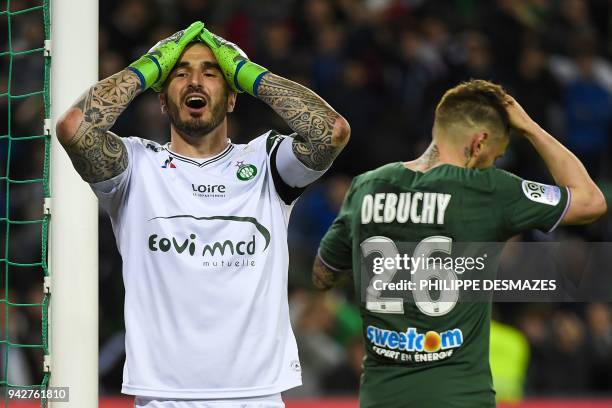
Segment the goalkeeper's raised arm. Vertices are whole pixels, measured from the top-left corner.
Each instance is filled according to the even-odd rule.
[[[199,36],[204,26],[202,22],[195,22],[185,29],[158,43],[146,54],[125,69],[95,84],[82,95],[77,101],[57,122],[56,131],[58,139],[65,148],[77,171],[86,182],[95,183],[109,179],[123,172],[127,168],[128,158],[125,147],[118,137],[109,131],[119,116],[137,95],[150,87],[159,91],[186,46]]]
[[[230,87],[236,92],[245,92],[260,99],[274,109],[286,122],[295,133],[291,144],[291,148],[296,158],[309,169],[319,173],[327,169],[348,142],[350,135],[350,128],[348,122],[320,97],[308,88],[289,80],[269,72],[264,68],[250,61],[242,50],[234,44],[204,29],[200,38],[211,50],[215,56]],[[310,180],[291,179],[292,170],[284,171],[283,162],[278,162],[279,171],[285,182],[294,186],[301,187],[316,179],[316,172],[312,175]]]

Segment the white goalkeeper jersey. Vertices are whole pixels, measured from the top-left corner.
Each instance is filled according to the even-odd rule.
[[[122,256],[125,293],[126,355],[122,393],[161,398],[194,399],[235,398],[274,394],[301,384],[301,372],[295,338],[290,325],[287,294],[288,266],[287,227],[293,203],[301,191],[287,186],[275,170],[275,155],[283,136],[269,132],[244,145],[228,144],[227,148],[214,157],[197,160],[181,156],[169,150],[169,146],[134,137],[122,139],[128,151],[129,166],[120,176],[91,186],[110,216],[118,247]]]

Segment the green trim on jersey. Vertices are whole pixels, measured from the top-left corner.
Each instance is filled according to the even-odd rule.
[[[281,135],[281,134],[274,130],[270,130],[266,139],[266,152],[268,156],[269,156],[272,150],[276,143],[282,140],[285,136]]]

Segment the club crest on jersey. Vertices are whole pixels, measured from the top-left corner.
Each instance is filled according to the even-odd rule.
[[[168,157],[168,159],[166,159],[164,163],[164,164],[160,167],[165,169],[168,168],[176,168],[176,166],[173,162],[172,164],[173,158],[174,157]]]
[[[246,164],[242,161],[236,161],[236,165],[238,168],[236,175],[238,179],[242,181],[246,181],[250,180],[255,177],[257,173],[257,169],[254,165],[250,164]]]

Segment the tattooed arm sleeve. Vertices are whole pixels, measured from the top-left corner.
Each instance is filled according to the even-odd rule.
[[[126,149],[119,137],[108,132],[118,117],[140,91],[141,87],[137,75],[126,69],[99,82],[83,94],[75,104],[57,121],[57,137],[66,150],[76,170],[86,182],[93,183],[107,180],[121,173],[127,168],[128,160]]]
[[[331,269],[322,262],[319,256],[316,256],[313,266],[312,277],[313,286],[320,290],[327,290],[344,283],[350,280],[351,275],[350,271],[335,271]]]
[[[292,149],[298,159],[308,167],[314,170],[326,170],[347,143],[350,135],[350,128],[348,122],[315,93],[303,86],[274,74],[268,73],[262,78],[257,90],[257,97],[274,109],[276,113],[280,115],[297,135],[294,139]]]

